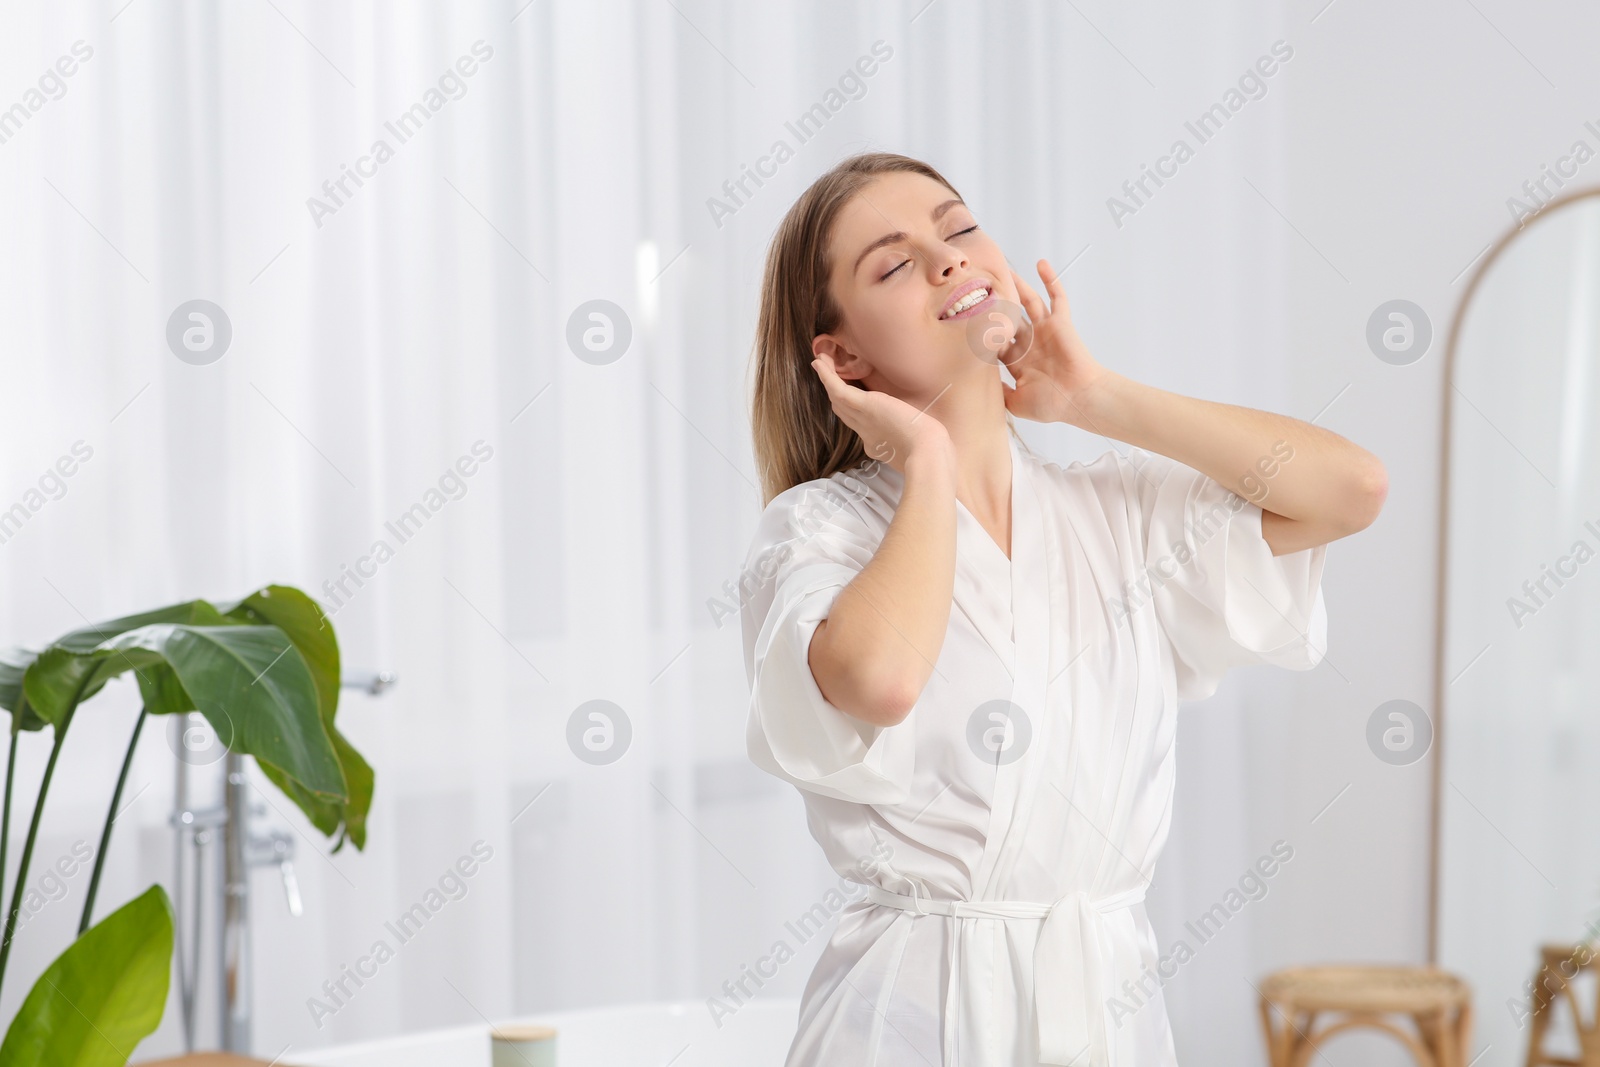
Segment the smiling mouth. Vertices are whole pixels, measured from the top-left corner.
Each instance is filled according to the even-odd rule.
[[[940,316],[940,321],[950,321],[970,317],[993,301],[994,297],[992,289],[981,286],[972,290],[955,302],[948,311]]]

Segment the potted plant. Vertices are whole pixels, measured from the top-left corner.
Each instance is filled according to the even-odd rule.
[[[143,701],[110,802],[76,939],[39,977],[0,1043],[0,1063],[10,1067],[122,1067],[140,1041],[159,1025],[167,997],[173,941],[172,905],[159,883],[91,926],[94,902],[116,811],[145,718],[199,711],[229,750],[253,756],[266,777],[299,806],[319,832],[362,849],[374,782],[374,771],[334,726],[340,685],[339,651],[331,624],[316,601],[294,586],[268,585],[233,603],[195,600],[74,630],[40,650],[0,650],[0,706],[10,713],[11,729],[0,823],[0,883],[5,869],[18,742],[23,731],[52,730],[53,743],[38,790],[12,896],[0,932],[0,984],[3,979],[46,796],[65,737],[81,706],[115,677],[133,671]]]

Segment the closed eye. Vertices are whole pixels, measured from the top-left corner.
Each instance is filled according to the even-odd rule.
[[[901,268],[909,264],[912,261],[908,259],[900,263],[880,277],[880,281],[886,280]],[[952,238],[965,235],[979,229],[978,224],[974,225],[951,235]]]

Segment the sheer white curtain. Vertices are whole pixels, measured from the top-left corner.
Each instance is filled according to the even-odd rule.
[[[830,883],[793,792],[750,768],[742,746],[746,696],[735,621],[721,614],[760,507],[743,402],[761,264],[775,222],[808,181],[848,152],[875,147],[925,157],[955,182],[1031,282],[1037,257],[1065,268],[1077,318],[1103,362],[1165,388],[1308,416],[1281,343],[1286,194],[1277,147],[1290,64],[1119,225],[1107,205],[1254,64],[1293,29],[1266,0],[1167,11],[1159,25],[1116,5],[606,3],[319,4],[274,0],[223,6],[114,2],[8,10],[0,39],[0,105],[10,106],[80,40],[93,51],[0,145],[1,499],[8,508],[81,439],[93,454],[0,548],[0,642],[36,644],[80,624],[193,597],[232,598],[271,580],[304,587],[334,613],[346,667],[397,670],[401,683],[382,699],[346,694],[339,722],[378,772],[367,850],[335,855],[260,777],[264,824],[294,831],[305,916],[289,918],[269,868],[254,875],[255,1051],[261,1054],[558,1007],[721,994]],[[1258,808],[1276,785],[1252,760],[1250,722],[1279,716],[1298,681],[1246,670],[1183,720],[1179,813],[1151,903],[1164,949],[1281,835]],[[1192,1062],[1259,1062],[1252,910],[1166,984],[1181,1049]],[[97,832],[138,701],[120,681],[81,714],[63,753],[32,873]],[[160,721],[143,735],[100,897],[100,914],[171,871],[172,754]],[[308,1003],[378,941],[479,840],[493,851],[453,901],[320,1024]],[[19,935],[0,1007],[5,1017],[71,933],[87,878],[81,872]],[[230,348],[206,366],[180,361],[165,340],[174,309],[199,298],[222,307],[233,328]],[[586,764],[568,744],[569,717],[591,699],[623,708],[632,740],[616,763]],[[632,342],[612,363],[580,358],[568,341],[576,312],[598,299],[624,310]],[[1064,462],[1114,446],[1063,427],[1025,427],[1034,447]],[[823,939],[815,938],[761,992],[797,996]],[[18,765],[18,802],[30,803],[48,743],[27,736]],[[141,1056],[181,1049],[176,1002]],[[793,151],[758,184],[745,176],[780,140]],[[802,143],[791,125],[820,103],[828,120]],[[214,1007],[202,991],[200,1044],[214,1042]],[[875,73],[850,82],[860,58],[877,54]],[[402,541],[388,524],[425,515]]]

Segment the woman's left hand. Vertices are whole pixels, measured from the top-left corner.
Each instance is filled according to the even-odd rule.
[[[1095,361],[1073,325],[1065,289],[1059,276],[1043,258],[1035,265],[1050,297],[1050,308],[1014,269],[1011,273],[1030,323],[1019,330],[1011,355],[1003,354],[999,357],[1016,380],[1016,387],[1005,386],[1005,405],[1012,414],[1036,422],[1064,422],[1082,426],[1088,418],[1083,395],[1110,372]]]

